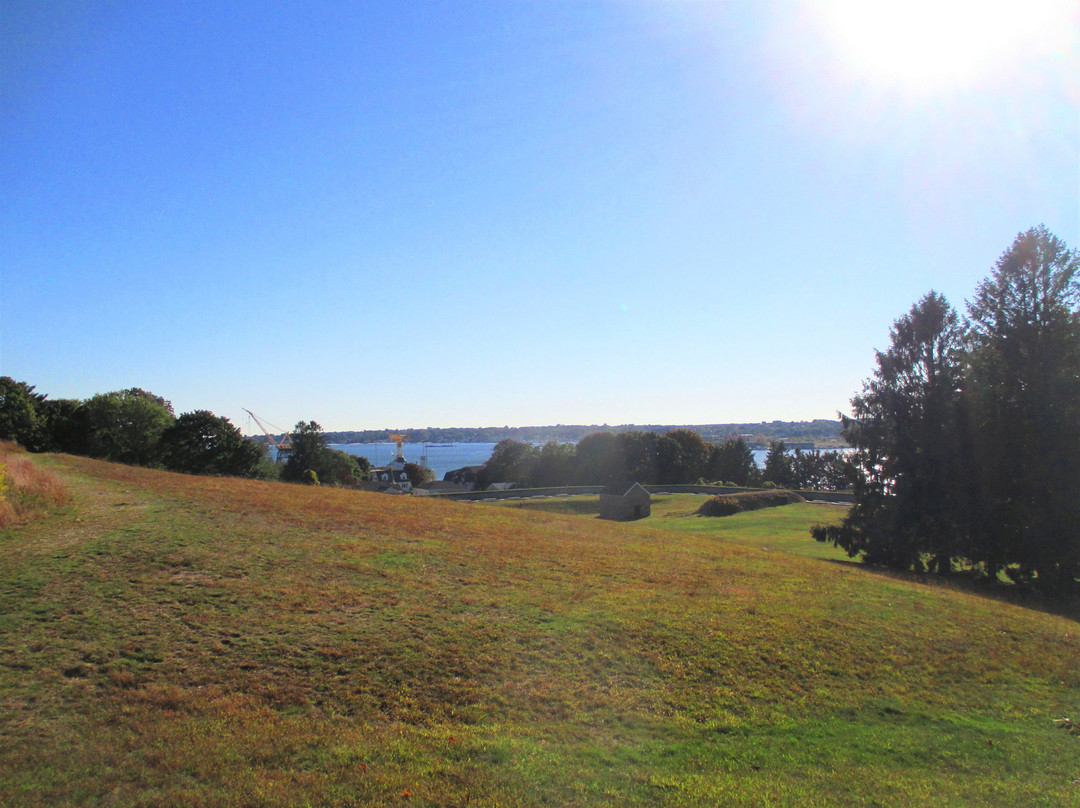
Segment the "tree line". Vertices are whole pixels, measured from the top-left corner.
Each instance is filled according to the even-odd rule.
[[[269,457],[267,443],[245,437],[229,420],[202,409],[176,416],[171,401],[137,387],[99,394],[85,400],[52,398],[36,392],[31,384],[0,376],[0,439],[15,441],[30,451],[62,452],[129,464],[193,474],[255,478],[339,485],[352,485],[370,479],[370,463],[366,460],[329,447],[323,430],[316,421],[298,422],[291,436],[293,447],[284,463],[276,463]]]
[[[814,528],[813,537],[842,547],[851,556],[894,569],[948,573],[963,569],[996,581],[1000,576],[1056,594],[1076,591],[1080,573],[1080,254],[1041,226],[1020,233],[967,303],[963,319],[941,294],[929,292],[892,325],[890,348],[876,354],[876,369],[851,402],[853,415],[842,417],[844,437],[853,449],[855,503],[840,526]]]
[[[637,482],[647,485],[666,484],[711,483],[750,487],[762,486],[827,490],[842,490],[850,487],[850,467],[844,454],[838,451],[789,451],[781,440],[773,442],[762,469],[755,463],[750,445],[739,436],[715,444],[689,428],[676,428],[661,434],[650,431],[598,431],[587,434],[575,444],[549,441],[541,446],[508,438],[497,443],[490,458],[477,474],[477,486],[483,488],[497,482],[512,482],[520,486],[537,488],[570,485],[594,485],[615,486]]]
[[[711,424],[699,425],[563,425],[511,427],[454,427],[392,428],[381,430],[343,431],[328,432],[327,437],[330,444],[382,442],[388,433],[408,434],[414,443],[437,442],[497,442],[506,438],[539,445],[551,441],[559,443],[576,443],[592,432],[652,432],[663,434],[675,429],[686,428],[695,431],[707,440],[723,442],[729,435],[746,436],[752,446],[767,446],[774,442],[783,441],[787,443],[814,443],[825,446],[839,445],[841,423],[837,420],[816,419],[811,421]]]

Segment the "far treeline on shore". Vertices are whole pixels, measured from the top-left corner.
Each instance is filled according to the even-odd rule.
[[[507,439],[528,443],[543,444],[552,441],[560,443],[576,443],[587,435],[599,432],[649,432],[663,434],[676,429],[689,429],[711,442],[722,442],[730,438],[742,438],[752,449],[767,448],[773,443],[782,441],[789,446],[811,444],[819,448],[836,448],[843,445],[840,420],[817,419],[808,421],[783,421],[689,425],[634,425],[562,425],[511,427],[459,427],[389,428],[380,430],[330,431],[325,433],[329,444],[372,443],[386,442],[388,434],[407,434],[412,443],[495,443]]]

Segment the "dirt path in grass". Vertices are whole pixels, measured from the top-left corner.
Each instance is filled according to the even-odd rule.
[[[16,564],[31,558],[58,554],[133,523],[144,515],[148,508],[144,493],[107,480],[97,478],[89,479],[66,464],[63,456],[34,456],[34,462],[58,475],[73,496],[73,504],[59,511],[14,529],[3,542],[7,563]]]

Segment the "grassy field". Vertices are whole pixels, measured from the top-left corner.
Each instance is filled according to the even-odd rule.
[[[1080,625],[1073,620],[959,590],[877,574],[808,539],[809,525],[841,516],[836,506],[800,504],[713,520],[691,515],[700,498],[657,498],[650,519],[624,525],[588,518],[587,504],[552,500],[498,507],[243,481],[187,477],[63,456],[34,458],[66,483],[72,503],[0,534],[0,805],[239,806],[629,806],[1080,806],[1080,740],[1056,728],[1052,720],[1080,712]]]

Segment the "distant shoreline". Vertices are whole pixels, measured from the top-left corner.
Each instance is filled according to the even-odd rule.
[[[457,427],[389,428],[377,430],[330,431],[324,433],[329,444],[365,444],[387,442],[389,434],[404,434],[410,443],[429,444],[495,443],[507,439],[540,444],[550,441],[576,443],[587,434],[600,431],[618,432],[637,431],[664,433],[673,429],[691,429],[710,442],[720,443],[733,436],[742,438],[753,448],[767,448],[772,441],[782,441],[789,445],[800,444],[822,449],[838,448],[846,445],[840,433],[841,425],[839,420],[818,419],[811,421],[785,421],[684,425],[607,425],[562,425],[515,427]]]

